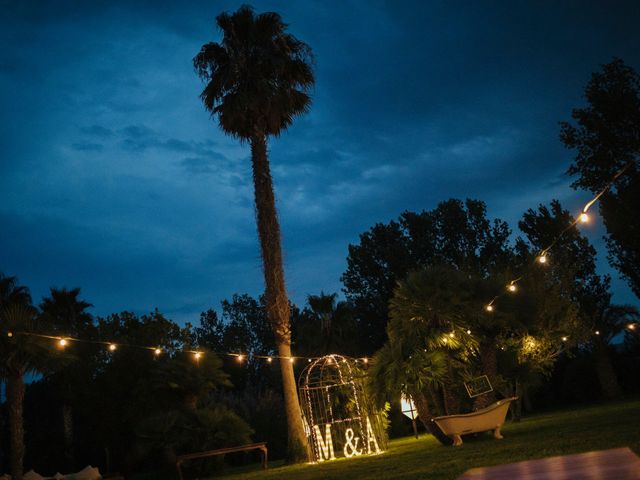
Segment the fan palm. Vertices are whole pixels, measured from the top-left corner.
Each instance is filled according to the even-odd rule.
[[[49,353],[46,342],[39,338],[33,336],[21,334],[21,332],[37,332],[39,328],[39,322],[37,311],[31,304],[31,300],[28,290],[24,287],[18,285],[15,277],[6,277],[0,273],[0,378],[5,379],[7,387],[7,400],[9,419],[10,467],[12,478],[22,480],[24,451],[23,403],[25,390],[24,375],[30,372],[41,372],[45,370]]]
[[[308,91],[314,83],[310,47],[285,31],[287,26],[277,13],[270,12],[256,15],[251,7],[244,5],[232,14],[222,13],[215,19],[223,35],[221,43],[206,43],[194,59],[194,66],[198,74],[206,83],[201,98],[207,110],[217,117],[220,126],[225,133],[250,143],[258,234],[260,241],[268,317],[273,329],[280,359],[289,437],[288,451],[290,460],[302,460],[306,454],[306,442],[292,364],[288,360],[291,354],[290,309],[285,287],[281,245],[281,239],[267,149],[268,136],[277,136],[291,124],[296,116],[308,111],[311,101]]]

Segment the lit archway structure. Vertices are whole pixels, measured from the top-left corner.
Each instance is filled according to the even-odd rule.
[[[318,359],[309,364],[300,375],[298,388],[304,419],[305,428],[309,441],[310,457],[313,462],[321,462],[338,458],[382,453],[386,447],[387,441],[384,412],[376,408],[368,396],[364,387],[364,373],[355,359],[333,354]]]

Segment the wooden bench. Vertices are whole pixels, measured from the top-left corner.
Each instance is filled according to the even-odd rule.
[[[189,460],[198,459],[215,456],[222,455],[229,453],[258,450],[261,452],[261,461],[263,470],[267,468],[268,454],[266,443],[255,443],[252,444],[213,450],[202,452],[187,454],[178,456],[176,462],[176,466],[180,480],[184,480],[181,468],[182,463]]]

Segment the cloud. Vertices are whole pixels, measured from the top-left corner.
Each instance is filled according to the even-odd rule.
[[[101,151],[104,149],[104,145],[97,143],[73,143],[71,147],[78,151],[89,152],[96,152]]]

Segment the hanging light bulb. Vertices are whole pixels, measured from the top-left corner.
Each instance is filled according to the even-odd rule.
[[[511,283],[507,286],[507,290],[512,293],[516,292],[517,290],[517,288],[515,284],[514,283]]]
[[[244,355],[240,355],[242,354],[238,355],[237,356],[237,361],[241,364],[244,359]]]
[[[600,335],[600,331],[598,330],[596,330],[595,333],[595,335]]]
[[[580,214],[579,219],[581,223],[586,223],[589,221],[589,217],[587,213],[585,212],[584,212]]]
[[[629,324],[628,324],[627,328],[630,330],[635,330],[636,326],[635,324],[631,323]]]
[[[13,337],[13,332],[9,331],[8,333],[7,331],[7,335],[9,338]]]
[[[363,363],[366,364],[368,363],[368,358],[364,357],[366,358],[363,358]]]
[[[200,360],[202,356],[202,353],[200,352],[194,352],[194,357],[196,361]]]
[[[108,349],[110,352],[114,352],[117,348],[116,344],[111,343],[111,344],[108,345]]]
[[[62,348],[64,348],[67,344],[68,343],[66,339],[62,338],[60,340],[59,338],[58,345]]]
[[[469,335],[471,334],[471,330],[469,329],[465,332]]]
[[[493,305],[489,304],[485,306],[485,310],[488,312],[492,312],[494,309]]]
[[[566,342],[568,339],[568,337],[566,336],[564,336],[560,339],[564,342]]]
[[[155,356],[159,356],[162,352],[162,349],[158,347],[154,349],[154,354]]]
[[[453,332],[452,331],[449,335],[450,338],[454,338],[455,337],[455,333]]]
[[[268,363],[272,363],[272,359],[273,361],[272,357],[268,356],[270,357],[267,357],[267,361]]]
[[[546,264],[547,262],[547,258],[546,253],[542,253],[538,258],[537,256],[537,261],[542,264]]]
[[[308,363],[309,363],[313,360],[310,358],[307,359]]]
[[[294,357],[290,357],[289,359],[290,363],[292,363],[293,365],[294,361]]]

